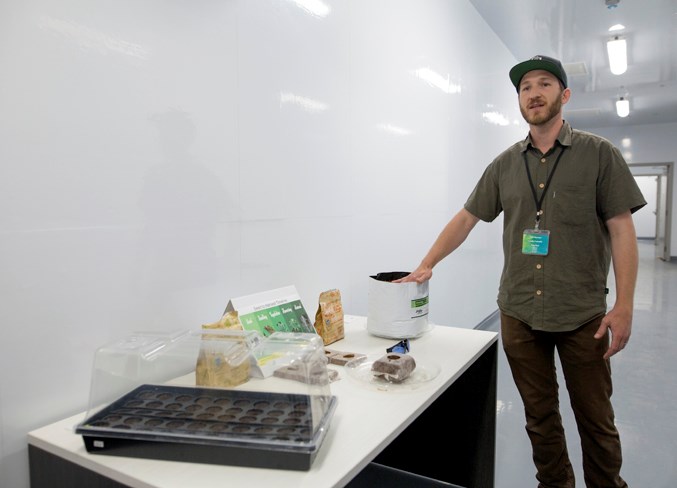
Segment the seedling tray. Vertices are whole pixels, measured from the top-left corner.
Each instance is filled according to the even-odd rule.
[[[158,385],[142,385],[88,418],[76,427],[76,433],[81,434],[88,452],[92,453],[169,460],[308,471],[325,435],[336,405],[336,396],[315,398],[316,402],[328,402],[322,409],[322,417],[314,422],[310,395]]]

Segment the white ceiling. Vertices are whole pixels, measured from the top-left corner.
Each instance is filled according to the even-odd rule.
[[[617,0],[518,0],[507,2],[492,0],[469,0],[518,60],[525,60],[537,54],[549,55],[561,59],[567,71],[572,97],[564,110],[564,116],[575,128],[614,127],[632,125],[677,122],[677,0],[620,0],[615,8],[608,8],[606,4]],[[620,76],[610,73],[605,41],[613,36],[607,28],[620,22],[626,29],[619,32],[628,41],[628,70]],[[615,102],[623,94],[630,100],[630,115],[624,119],[615,114]],[[583,74],[575,73],[583,67]]]

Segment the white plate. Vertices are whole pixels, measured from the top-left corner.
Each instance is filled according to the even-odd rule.
[[[371,369],[374,362],[384,355],[378,356],[368,356],[364,358],[359,358],[348,362],[344,367],[349,377],[364,386],[374,389],[384,391],[410,391],[424,386],[439,375],[440,371],[440,367],[435,362],[420,360],[413,356],[416,362],[416,367],[412,373],[401,382],[390,381],[380,376],[374,374]]]

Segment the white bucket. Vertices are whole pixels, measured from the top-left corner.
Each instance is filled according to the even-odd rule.
[[[407,276],[409,272],[384,272],[369,277],[369,286],[367,328],[369,333],[381,337],[401,339],[418,337],[429,330],[428,317],[429,296],[428,280],[421,285],[415,282],[399,283],[393,283],[391,281]]]

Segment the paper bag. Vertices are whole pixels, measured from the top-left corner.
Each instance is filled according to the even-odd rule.
[[[217,322],[202,325],[202,329],[210,332],[203,334],[195,370],[196,378],[196,386],[217,387],[230,387],[239,385],[248,381],[250,373],[249,356],[249,351],[243,338],[228,333],[232,331],[243,330],[236,311],[231,311],[224,314],[221,319]],[[224,330],[223,334],[217,333]]]
[[[344,314],[342,306],[340,290],[336,289],[321,292],[319,299],[319,303],[315,318],[314,326],[317,333],[322,337],[324,345],[328,345],[344,338]]]
[[[369,277],[367,329],[369,333],[381,337],[401,339],[418,337],[429,330],[428,317],[429,295],[428,281],[421,284],[415,282],[403,283],[392,283],[392,281],[407,276],[409,272],[384,272]]]

